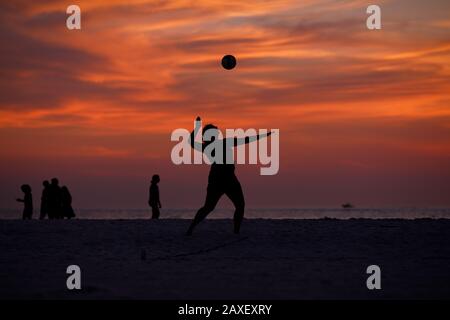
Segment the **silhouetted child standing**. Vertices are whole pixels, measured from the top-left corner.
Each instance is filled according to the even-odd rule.
[[[23,202],[24,204],[23,216],[22,218],[23,220],[30,219],[32,218],[33,210],[32,194],[31,192],[32,190],[30,186],[26,184],[25,184],[21,186],[21,189],[24,194],[24,199],[17,198],[18,203],[19,202]]]
[[[158,219],[160,215],[160,211],[159,208],[161,208],[161,205],[159,193],[159,188],[157,184],[161,181],[159,175],[153,175],[149,191],[149,202],[148,200],[149,205],[152,209],[152,219]]]

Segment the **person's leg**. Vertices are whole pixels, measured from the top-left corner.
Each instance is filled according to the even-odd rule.
[[[39,219],[42,220],[45,218],[45,210],[43,206],[42,205],[41,203],[40,214]]]
[[[216,205],[223,193],[218,187],[214,186],[208,185],[207,193],[205,202],[204,206],[197,211],[196,215],[189,228],[186,234],[191,235],[195,226],[199,224],[202,220],[204,220],[209,213],[213,211]]]
[[[55,209],[53,206],[49,208],[48,211],[49,219],[56,219],[56,213],[54,213],[58,210],[55,210]]]
[[[60,219],[64,219],[65,215],[62,207],[59,207],[58,209],[57,218]]]
[[[158,206],[154,205],[156,206],[152,206],[152,219],[158,219],[160,214]]]
[[[30,210],[25,210],[23,213],[23,220],[30,220],[32,215],[32,212],[28,211]]]
[[[245,202],[243,193],[242,188],[239,181],[238,181],[237,177],[233,177],[235,178],[227,185],[227,189],[225,193],[230,199],[235,207],[234,220],[234,233],[237,234],[239,233],[241,224],[244,216]]]

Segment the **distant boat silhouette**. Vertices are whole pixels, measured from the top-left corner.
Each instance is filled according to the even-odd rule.
[[[349,209],[354,208],[353,204],[349,203],[344,203],[346,204],[342,204],[342,208],[347,209]]]

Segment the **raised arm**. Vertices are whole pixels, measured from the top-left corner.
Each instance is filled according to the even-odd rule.
[[[196,137],[201,128],[201,118],[199,117],[197,117],[195,123],[194,129],[191,133],[189,139],[189,140],[191,147],[200,152],[203,152],[203,144],[195,141],[195,137]]]

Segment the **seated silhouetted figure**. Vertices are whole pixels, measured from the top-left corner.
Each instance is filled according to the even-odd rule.
[[[149,202],[148,200],[149,205],[152,209],[152,219],[158,219],[160,215],[160,211],[161,205],[159,193],[159,188],[157,184],[161,181],[159,175],[154,174],[152,178],[151,183],[149,190]]]
[[[63,218],[62,210],[61,197],[61,189],[59,186],[59,182],[57,178],[53,178],[49,187],[47,204],[49,219],[59,219]]]
[[[72,197],[67,187],[63,186],[61,189],[61,210],[63,217],[70,219],[74,217],[76,216],[72,207]]]
[[[40,220],[43,220],[48,214],[48,195],[50,183],[46,180],[42,182],[43,186],[43,189],[41,197],[40,216]]]
[[[22,199],[18,198],[17,200],[18,202],[22,202],[24,203],[24,207],[22,219],[24,220],[28,219],[32,219],[33,211],[32,191],[31,187],[27,184],[21,185],[21,189],[24,194],[24,198]]]

